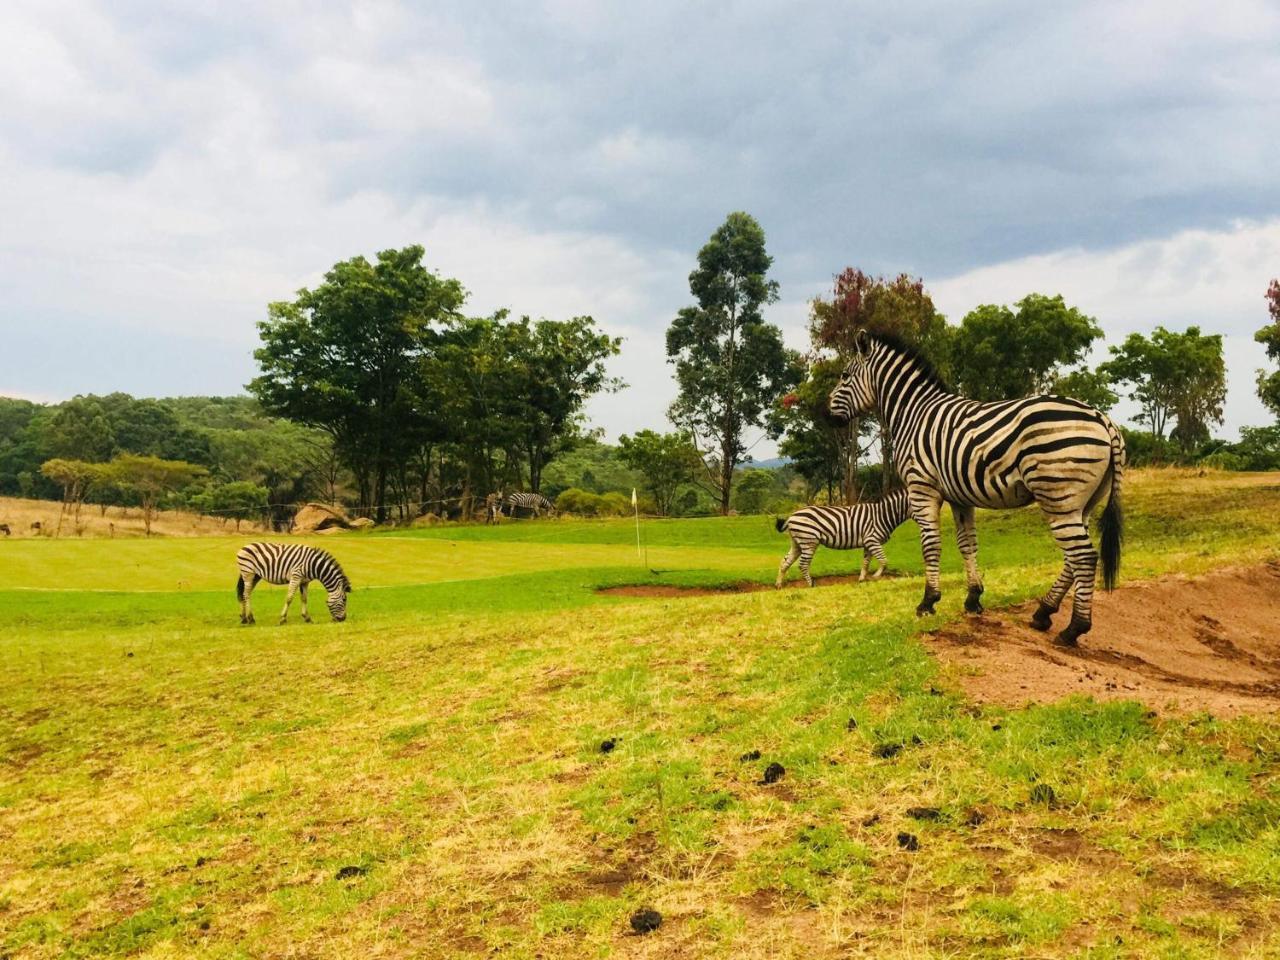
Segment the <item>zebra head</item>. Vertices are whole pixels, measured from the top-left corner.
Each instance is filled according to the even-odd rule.
[[[876,405],[876,395],[870,361],[875,342],[863,331],[858,331],[854,341],[854,353],[841,375],[838,384],[828,397],[828,412],[836,420],[847,422],[855,416],[872,411]]]
[[[328,590],[327,605],[333,620],[337,622],[343,622],[346,618],[347,596],[354,589],[344,574],[334,587]]]

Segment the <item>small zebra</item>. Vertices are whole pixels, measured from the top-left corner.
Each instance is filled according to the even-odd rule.
[[[497,524],[502,514],[502,494],[500,491],[495,493],[490,493],[485,499],[485,524]]]
[[[968,588],[965,610],[980,614],[983,583],[977,564],[975,508],[1008,509],[1036,504],[1046,518],[1064,558],[1064,568],[1030,620],[1033,627],[1046,631],[1068,590],[1074,587],[1072,618],[1053,642],[1070,648],[1091,628],[1092,598],[1100,559],[1103,587],[1111,590],[1118,574],[1122,543],[1121,487],[1125,460],[1124,438],[1106,414],[1068,397],[1038,396],[986,403],[955,395],[921,355],[894,337],[862,331],[856,335],[854,352],[827,404],[832,417],[846,422],[859,413],[875,411],[888,432],[895,467],[910,497],[912,516],[920,527],[927,582],[917,615],[933,614],[939,597],[940,507],[949,503],[956,523],[957,543],[965,565]],[[1095,549],[1089,535],[1089,515],[1105,500],[1107,504],[1100,517],[1100,550]]]
[[[818,544],[835,549],[863,549],[862,565],[859,580],[866,580],[870,556],[874,555],[879,564],[873,577],[881,577],[888,562],[883,547],[895,529],[910,517],[910,506],[907,492],[900,489],[877,501],[859,503],[852,506],[810,506],[797,511],[788,517],[775,519],[776,530],[790,534],[791,549],[781,562],[775,585],[781,589],[787,569],[798,559],[801,572],[810,588],[815,586],[809,568]]]
[[[307,610],[307,586],[313,580],[319,581],[328,593],[327,604],[333,620],[340,622],[346,619],[347,596],[353,589],[349,580],[336,560],[326,551],[306,545],[260,542],[241,547],[236,556],[239,573],[236,588],[241,607],[241,624],[251,624],[255,622],[251,607],[251,594],[259,580],[288,585],[287,598],[279,620],[280,625],[285,623],[295,592],[301,595],[303,622],[312,622]]]
[[[509,516],[514,517],[517,508],[522,508],[530,510],[535,518],[540,516],[545,510],[549,515],[554,516],[556,511],[552,503],[545,497],[539,494],[523,492],[513,492],[506,497],[505,505]]]

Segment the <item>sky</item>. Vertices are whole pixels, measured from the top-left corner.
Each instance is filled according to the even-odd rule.
[[[630,387],[592,401],[588,415],[608,436],[663,424],[674,390],[662,338],[677,310],[691,301],[686,281],[699,248],[730,211],[748,210],[765,228],[782,299],[766,311],[791,346],[804,348],[807,305],[844,267],[921,276],[940,310],[955,323],[979,303],[1011,303],[1031,292],[1057,294],[1099,320],[1110,344],[1160,324],[1224,334],[1229,386],[1223,435],[1270,419],[1252,388],[1266,357],[1251,335],[1268,320],[1262,294],[1280,268],[1280,8],[1276,2],[932,3],[395,3],[146,3],[127,0],[11,0],[0,6],[0,393],[43,401],[117,390],[143,395],[238,393],[255,373],[252,352],[268,301],[287,299],[340,259],[421,242],[430,267],[464,282],[473,314],[499,309],[554,319],[588,313],[625,343],[611,370]]]

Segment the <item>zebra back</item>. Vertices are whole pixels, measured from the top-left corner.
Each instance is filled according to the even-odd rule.
[[[778,522],[778,529],[789,533],[795,538],[813,541],[835,549],[852,549],[872,543],[881,544],[888,540],[893,531],[910,516],[910,505],[907,491],[900,489],[877,501],[867,501],[848,506],[810,506],[797,511],[785,520]]]

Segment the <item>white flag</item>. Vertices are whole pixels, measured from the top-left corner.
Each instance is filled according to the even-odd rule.
[[[636,507],[638,504],[637,494],[635,488],[633,488],[631,496],[631,502],[633,507]]]

